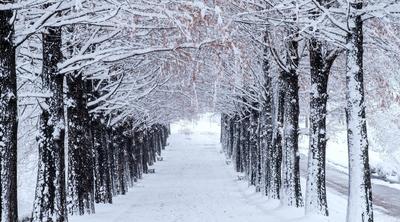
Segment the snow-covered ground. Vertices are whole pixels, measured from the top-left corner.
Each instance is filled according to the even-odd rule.
[[[295,221],[320,222],[329,221],[336,222],[345,221],[346,203],[346,197],[333,187],[328,187],[328,197],[330,212],[330,218],[310,217],[304,217],[304,208],[297,209],[280,206],[279,201],[270,201],[257,192],[244,181],[237,180],[237,174],[233,171],[232,166],[226,164],[225,157],[220,151],[218,118],[213,118],[209,115],[205,115],[196,123],[184,121],[172,125],[172,134],[169,140],[169,144],[164,153],[164,161],[155,164],[155,174],[145,175],[144,179],[133,188],[127,195],[116,197],[113,205],[98,205],[96,214],[80,217],[72,217],[69,222],[128,222],[132,221],[151,222],[201,222],[240,222],[284,222]],[[380,211],[376,211],[375,218],[377,222],[399,222],[400,218],[386,216]]]
[[[390,183],[400,183],[400,138],[398,135],[399,129],[398,124],[394,124],[393,121],[396,111],[392,111],[391,113],[386,113],[387,119],[384,118],[382,113],[380,117],[378,112],[369,119],[371,123],[368,126],[369,152],[370,166],[374,177],[378,177]],[[327,143],[327,159],[328,163],[335,165],[337,168],[347,172],[348,168],[348,161],[347,138],[346,125],[343,123],[335,122],[335,127],[332,127],[332,124],[328,126],[328,130],[327,134],[329,139]],[[308,135],[302,135],[300,138],[300,152],[304,155],[308,155]],[[302,127],[306,128],[303,120]],[[396,109],[398,114],[398,109]]]

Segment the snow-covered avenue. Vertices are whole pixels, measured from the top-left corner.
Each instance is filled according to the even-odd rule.
[[[172,125],[172,133],[169,140],[169,145],[164,152],[163,161],[157,162],[154,168],[156,173],[147,175],[126,195],[115,198],[114,205],[97,205],[96,214],[70,218],[70,222],[127,222],[131,221],[154,222],[263,222],[286,222],[301,221],[308,222],[341,221],[345,220],[346,196],[340,194],[340,190],[329,187],[328,199],[331,209],[331,218],[312,216],[304,216],[304,208],[298,209],[280,206],[279,201],[272,201],[255,192],[254,187],[249,187],[246,181],[237,180],[240,175],[235,173],[222,152],[219,140],[218,124],[203,116],[201,122],[193,123],[185,121]],[[400,220],[384,215],[378,211],[376,217],[377,221],[388,222],[396,222]]]
[[[197,222],[262,222],[400,222],[400,0],[74,0],[0,0],[0,222]]]
[[[95,215],[84,216],[69,219],[73,222],[98,222],[102,221],[113,222],[127,222],[131,221],[154,222],[201,222],[244,221],[248,222],[281,221],[276,217],[269,215],[252,202],[236,182],[231,169],[226,165],[223,155],[218,151],[220,146],[218,134],[214,132],[201,131],[193,132],[186,129],[179,130],[176,126],[169,140],[170,145],[166,149],[163,156],[164,161],[156,163],[155,174],[149,174],[125,196],[116,198],[114,205],[99,206]]]

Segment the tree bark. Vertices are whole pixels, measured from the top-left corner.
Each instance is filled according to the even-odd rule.
[[[267,166],[266,179],[267,197],[274,199],[280,199],[281,193],[280,195],[282,176],[281,177],[282,156],[282,140],[283,136],[282,133],[283,117],[283,113],[284,109],[283,102],[284,97],[283,92],[278,92],[276,104],[274,110],[273,132],[271,145],[267,152]],[[281,91],[280,89],[277,90]]]
[[[273,169],[271,164],[277,162],[273,158],[278,155],[272,155],[273,151],[272,143],[273,131],[273,93],[272,80],[270,72],[269,55],[269,49],[266,47],[264,47],[263,60],[263,80],[264,78],[263,87],[263,94],[261,111],[260,120],[260,136],[261,156],[262,168],[263,172],[262,176],[262,180],[265,187],[265,194],[269,197],[273,196],[277,197],[276,195],[272,195],[274,188],[270,187],[274,184],[271,180],[274,180],[272,171]],[[267,43],[267,34],[266,32],[264,42]],[[279,190],[275,193],[278,194]]]
[[[125,166],[126,160],[126,141],[123,135],[124,130],[124,126],[117,126],[115,130],[114,131],[114,136],[115,168],[116,172],[115,172],[116,194],[121,195],[125,195],[127,191],[127,183],[126,185],[127,180],[125,172],[126,172],[126,164]]]
[[[112,203],[112,188],[111,177],[110,156],[108,146],[109,141],[107,135],[107,131],[106,126],[102,123],[101,119],[92,119],[91,127],[92,131],[93,139],[93,143],[95,155],[95,184],[96,182],[95,191],[95,199],[96,203]]]
[[[92,139],[89,115],[87,104],[87,99],[86,84],[81,73],[70,73],[67,77],[67,82],[68,90],[67,95],[69,103],[67,108],[68,130],[68,212],[72,215],[82,215],[86,213],[90,214],[95,212],[94,205],[94,155],[92,143]]]
[[[300,181],[300,170],[299,165],[300,157],[298,151],[298,123],[299,113],[298,76],[297,72],[298,64],[298,42],[293,40],[288,43],[287,67],[290,71],[281,73],[283,80],[283,89],[285,92],[284,104],[285,108],[284,109],[283,142],[284,142],[282,156],[282,179],[281,200],[284,205],[299,207],[303,205]]]
[[[242,172],[244,171],[242,161],[243,163],[242,158],[241,145],[241,124],[239,120],[239,116],[236,114],[233,120],[234,130],[234,131],[232,135],[233,141],[232,140],[233,152],[233,158],[234,166],[237,172]]]
[[[250,184],[253,185],[257,185],[258,187],[258,180],[257,182],[258,175],[258,171],[259,149],[259,145],[258,140],[259,142],[258,128],[259,114],[257,110],[252,110],[250,111],[249,124],[249,159],[250,163],[249,164],[249,168]],[[254,104],[252,104],[256,106],[258,105]]]
[[[44,104],[41,105],[42,111],[40,118],[40,122],[38,139],[39,149],[39,156],[38,173],[32,221],[37,222],[60,222],[67,221],[65,183],[65,162],[64,145],[65,131],[63,99],[63,76],[59,74],[57,66],[62,59],[62,55],[61,48],[62,44],[61,35],[61,28],[57,27],[47,27],[42,34],[43,42],[43,57],[42,78],[43,90],[50,95],[45,100]]]
[[[316,38],[312,38],[309,43],[310,62],[311,72],[310,113],[309,120],[310,124],[309,129],[309,143],[308,166],[307,176],[306,195],[305,210],[306,214],[314,213],[326,216],[329,215],[327,203],[326,186],[326,145],[327,141],[326,130],[327,103],[328,97],[328,81],[331,68],[340,51],[336,49],[332,50],[326,50],[327,45]],[[317,0],[319,4],[326,6],[329,2],[325,0]],[[317,19],[317,12],[312,14],[312,19]],[[322,54],[324,50],[327,54]]]
[[[148,130],[145,130],[143,133],[143,140],[141,152],[142,160],[143,173],[148,174],[149,158],[149,134]]]
[[[127,161],[128,177],[129,177],[128,184],[131,187],[133,187],[134,183],[137,179],[136,174],[136,163],[135,158],[136,160],[135,153],[133,138],[133,134],[132,136],[130,132],[128,136],[127,134]]]
[[[137,179],[142,179],[143,167],[142,147],[143,145],[143,135],[141,131],[136,131],[135,134],[135,153],[136,165]]]
[[[322,55],[323,46],[321,42],[315,39],[311,39],[309,48],[310,48],[311,83],[310,102],[310,114],[309,118],[310,122],[310,127],[308,165],[306,193],[306,214],[315,213],[328,216],[328,210],[326,192],[326,175],[325,171],[326,159],[326,144],[327,140],[326,131],[327,102],[328,98],[327,86],[331,67],[339,52],[335,50],[330,51],[326,56]]]
[[[249,162],[250,164],[249,157],[249,116],[248,118],[247,113],[242,115],[244,115],[240,122],[240,141],[239,146],[240,150],[240,154],[241,165],[243,169],[244,174],[245,172],[246,179],[249,179],[250,169]]]
[[[349,21],[350,32],[347,37],[347,57],[346,84],[346,95],[347,103],[346,108],[347,130],[349,157],[349,190],[347,214],[347,222],[361,221],[368,222],[373,222],[373,210],[370,172],[368,152],[368,145],[367,128],[365,108],[363,78],[363,22],[362,17],[359,12],[363,7],[363,1],[357,0],[350,3],[351,9]]]
[[[0,222],[15,222],[18,220],[17,199],[17,130],[18,126],[17,101],[17,86],[16,73],[15,50],[14,42],[13,41],[14,35],[13,10],[4,10],[0,12],[0,182]],[[3,3],[13,3],[13,1],[6,1]]]

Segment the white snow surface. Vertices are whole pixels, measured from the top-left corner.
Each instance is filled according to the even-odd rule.
[[[150,222],[245,222],[287,222],[292,221],[323,222],[327,221],[336,222],[345,221],[347,198],[328,187],[328,200],[330,212],[330,217],[304,216],[304,208],[298,209],[280,206],[279,201],[269,200],[260,194],[255,192],[253,187],[248,187],[247,182],[238,180],[238,174],[234,172],[231,165],[227,165],[225,157],[221,150],[219,142],[219,118],[205,115],[198,122],[182,121],[172,125],[172,134],[169,140],[169,144],[163,154],[164,160],[155,164],[155,174],[145,175],[143,180],[136,184],[134,188],[129,191],[127,195],[114,198],[114,204],[96,205],[96,214],[70,218],[69,222],[129,222],[133,221]],[[400,219],[393,218],[376,211],[375,216],[375,222],[398,222]],[[302,181],[303,186],[306,181]]]

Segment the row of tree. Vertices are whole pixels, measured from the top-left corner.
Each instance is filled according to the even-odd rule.
[[[82,215],[95,213],[95,203],[112,203],[113,196],[120,195],[125,195],[141,177],[143,173],[149,173],[149,169],[159,158],[166,145],[169,129],[165,126],[159,124],[144,128],[133,128],[130,124],[126,123],[113,127],[108,127],[100,122],[91,122],[84,130],[78,133],[72,127],[73,135],[80,142],[79,146],[73,144],[68,147],[68,168],[56,165],[58,157],[63,160],[63,154],[57,154],[61,157],[56,156],[48,150],[40,150],[39,170],[33,211],[33,215],[30,221],[67,221],[68,215]],[[67,181],[65,181],[65,172],[67,172]]]
[[[166,52],[183,48],[196,48],[195,44],[169,45],[170,41],[154,40],[163,35],[169,35],[176,31],[171,21],[186,13],[168,16],[156,13],[169,7],[170,12],[177,10],[163,3],[134,2],[128,5],[123,2],[104,2],[56,0],[50,1],[0,1],[0,185],[0,222],[18,222],[17,173],[17,154],[22,147],[16,135],[24,135],[26,124],[19,128],[18,123],[26,121],[20,117],[29,112],[27,119],[35,120],[36,147],[38,156],[37,179],[32,217],[27,220],[41,222],[60,222],[68,220],[68,215],[79,215],[95,212],[95,203],[111,203],[113,196],[126,193],[136,180],[140,179],[143,173],[148,173],[148,167],[154,163],[165,147],[169,130],[167,126],[171,117],[162,112],[156,101],[148,98],[157,97],[157,90],[172,77],[164,70],[159,69],[166,64],[158,59],[167,57]],[[152,53],[159,53],[156,58]]]
[[[383,69],[372,62],[364,64],[362,58],[386,60],[385,53],[396,55],[396,26],[397,0],[383,0],[378,3],[355,0],[275,1],[253,0],[211,1],[141,0],[129,1],[44,0],[17,0],[0,2],[0,130],[1,222],[16,221],[17,149],[39,150],[38,187],[35,196],[42,198],[41,186],[49,186],[50,204],[35,200],[35,215],[44,215],[52,220],[50,215],[69,210],[73,214],[90,212],[94,197],[89,194],[98,177],[82,181],[91,173],[90,169],[81,172],[82,167],[94,165],[97,157],[95,150],[104,148],[104,140],[114,133],[119,136],[138,133],[202,111],[217,111],[223,113],[224,128],[223,141],[228,155],[233,158],[238,171],[245,171],[260,191],[268,187],[268,196],[281,199],[288,205],[300,206],[304,204],[299,185],[298,143],[300,111],[309,123],[310,147],[308,181],[305,203],[307,211],[327,215],[325,180],[325,157],[327,138],[327,116],[334,114],[335,122],[341,115],[347,116],[351,175],[348,221],[372,221],[365,110],[371,104],[377,103],[375,98],[385,98],[385,104],[395,101],[396,96],[388,82],[397,67],[390,63],[391,70]],[[364,70],[369,83],[380,81],[382,94],[372,93],[365,99],[363,86]],[[68,141],[68,180],[63,182],[64,140]],[[383,30],[389,30],[395,33],[387,38]],[[63,197],[64,183],[71,187]],[[72,207],[61,207],[64,198]],[[77,194],[77,187],[86,187],[82,194]],[[341,98],[341,89],[346,92],[346,98]],[[78,196],[83,198],[81,204],[75,201]],[[346,113],[342,112],[342,103],[345,103]],[[49,213],[41,209],[55,209]],[[94,147],[92,151],[81,147]],[[328,102],[335,107],[329,109]]]
[[[248,42],[235,45],[240,51],[240,72],[228,73],[229,80],[223,87],[229,92],[225,97],[231,97],[231,105],[221,105],[222,117],[222,133],[221,141],[227,157],[231,159],[237,172],[244,172],[250,184],[255,185],[257,190],[274,199],[280,199],[284,205],[299,207],[305,206],[306,214],[315,213],[328,216],[327,191],[325,183],[326,177],[327,116],[328,88],[328,80],[335,61],[339,58],[345,62],[345,78],[347,134],[349,157],[349,191],[347,215],[347,221],[373,221],[371,178],[369,165],[365,94],[364,89],[364,22],[377,16],[365,1],[350,1],[344,5],[339,1],[329,1],[319,0],[310,2],[280,1],[260,1],[256,3],[248,1],[236,1],[231,13],[236,14],[237,28],[242,31],[235,38],[246,36]],[[299,127],[300,105],[303,95],[299,89],[308,89],[308,124],[309,146],[306,193],[303,199],[300,182],[300,169],[299,138],[301,131]],[[310,86],[304,86],[302,75],[307,76]],[[232,67],[237,66],[236,60],[224,63]],[[387,5],[379,5],[383,10]],[[387,11],[382,16],[392,13]],[[305,58],[309,61],[301,63]],[[258,57],[251,61],[252,56]]]

